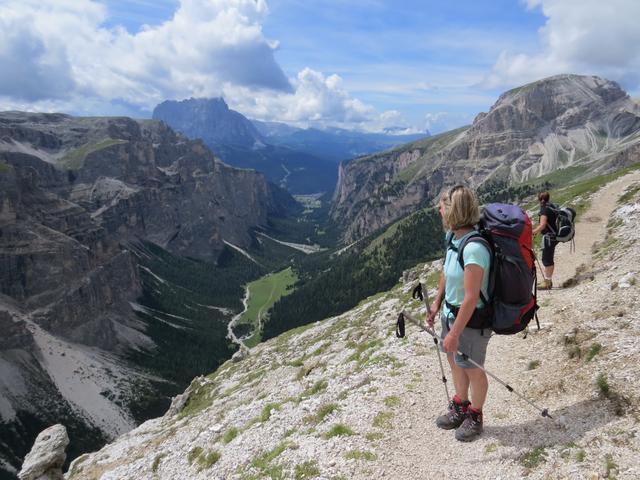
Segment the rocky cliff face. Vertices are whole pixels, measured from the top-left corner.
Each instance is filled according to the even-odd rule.
[[[93,443],[130,429],[134,422],[126,407],[127,399],[149,383],[148,376],[123,359],[125,352],[155,347],[131,307],[142,291],[137,260],[128,245],[141,240],[153,242],[176,254],[215,261],[226,241],[242,248],[251,243],[250,228],[266,224],[267,215],[285,207],[292,200],[268,184],[260,173],[235,169],[220,162],[201,142],[186,140],[161,123],[120,118],[75,118],[63,114],[0,113],[0,327],[5,334],[0,342],[0,412],[3,424],[1,457],[3,466],[11,472],[40,424],[76,417],[70,431],[73,442],[94,429]]]
[[[504,93],[487,113],[479,114],[471,126],[407,145],[388,153],[359,158],[341,165],[331,216],[345,227],[344,241],[353,241],[413,211],[418,207],[432,203],[442,189],[461,181],[477,186],[492,180],[504,180],[514,183],[530,180],[563,168],[580,167],[581,171],[602,172],[626,162],[633,163],[638,157],[628,153],[640,145],[640,109],[616,83],[595,77],[560,75],[529,84]]]

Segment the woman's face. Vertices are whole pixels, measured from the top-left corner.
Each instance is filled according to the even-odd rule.
[[[444,218],[445,213],[445,209],[446,209],[445,205],[443,201],[440,201],[439,204],[439,212],[442,218]]]

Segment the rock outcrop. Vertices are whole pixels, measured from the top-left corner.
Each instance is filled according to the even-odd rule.
[[[352,242],[424,206],[432,204],[442,189],[462,181],[474,186],[493,181],[519,182],[533,179],[560,169],[575,167],[576,174],[590,172],[602,172],[637,162],[637,149],[640,144],[640,107],[615,83],[596,77],[560,75],[532,83],[509,91],[500,96],[489,112],[479,114],[471,126],[449,132],[384,153],[360,158],[341,164],[331,216],[345,228],[344,241]]]
[[[66,458],[65,450],[69,443],[69,439],[66,429],[63,425],[54,425],[41,432],[37,437],[32,449],[25,458],[22,469],[18,475],[20,480],[63,480],[62,468]]]

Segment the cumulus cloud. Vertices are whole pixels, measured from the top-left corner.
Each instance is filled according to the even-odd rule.
[[[363,130],[380,131],[390,127],[407,127],[407,122],[398,111],[377,112],[375,108],[353,97],[344,89],[341,77],[334,74],[326,76],[322,73],[305,67],[291,82],[294,89],[293,93],[285,93],[265,94],[253,92],[244,88],[226,87],[224,94],[231,107],[240,111],[250,117],[263,120],[276,120],[301,126],[328,126],[355,127]]]
[[[268,11],[264,0],[182,0],[172,19],[157,26],[146,26],[139,33],[131,34],[122,28],[108,28],[104,26],[108,13],[105,6],[92,0],[58,0],[51,2],[36,0],[10,0],[0,5],[0,60],[3,66],[0,82],[4,96],[20,100],[48,100],[68,97],[72,95],[108,99],[117,99],[149,108],[168,97],[181,96],[211,96],[219,94],[226,83],[255,88],[291,91],[291,85],[273,56],[278,44],[269,41],[263,36],[261,24]]]
[[[388,113],[380,114],[372,107],[351,96],[343,87],[341,78],[306,68],[289,80],[273,56],[279,44],[266,38],[261,28],[269,9],[265,0],[181,0],[172,18],[156,26],[143,26],[139,32],[131,33],[121,27],[107,27],[108,8],[95,0],[7,0],[0,5],[0,107],[36,110],[55,110],[91,114],[122,114],[143,115],[165,99],[224,96],[231,106],[250,116],[299,124],[356,126],[369,129],[382,129],[395,119]]]
[[[34,19],[25,12],[31,6],[26,3],[26,8],[18,8],[13,4],[6,4],[0,7],[0,74],[0,91],[4,95],[27,101],[64,98],[75,86],[70,63],[66,49],[60,42],[48,42],[46,35],[46,23],[41,22],[42,18]]]
[[[501,53],[485,83],[491,87],[500,87],[517,85],[558,73],[572,73],[595,74],[618,81],[628,88],[637,89],[640,85],[640,29],[637,22],[640,17],[640,3],[636,0],[609,0],[605,2],[600,0],[527,0],[527,6],[531,9],[539,8],[547,19],[545,24],[539,31],[543,49],[535,54],[527,54],[507,49]]]

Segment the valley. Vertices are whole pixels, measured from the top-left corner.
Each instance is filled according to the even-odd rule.
[[[338,163],[359,156],[384,150],[429,136],[429,132],[409,135],[378,134],[336,129],[303,129],[276,122],[251,121],[240,113],[229,108],[223,98],[191,98],[183,101],[165,101],[155,107],[153,114],[154,119],[163,121],[177,131],[192,139],[200,139],[225,162],[236,167],[254,169],[265,174],[270,181],[296,195],[331,194],[335,188],[338,172]]]

